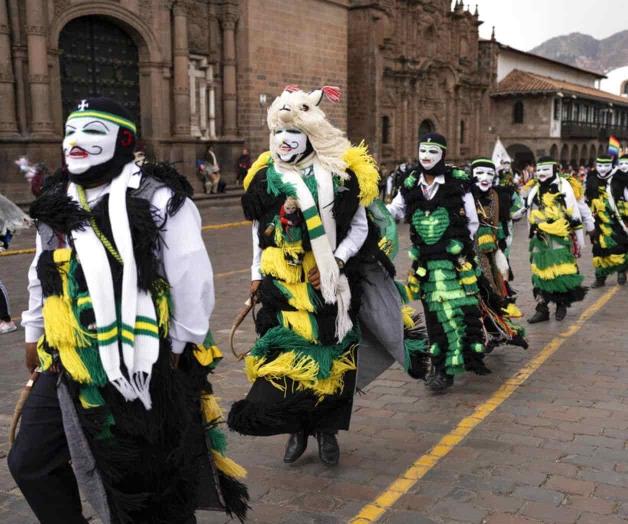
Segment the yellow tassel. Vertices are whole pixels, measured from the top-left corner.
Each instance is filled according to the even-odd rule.
[[[414,327],[414,322],[412,317],[416,311],[412,307],[404,304],[401,308],[401,312],[403,320],[404,327],[410,329]]]
[[[217,469],[227,476],[233,478],[237,478],[241,479],[246,478],[247,474],[246,469],[241,466],[231,459],[224,456],[216,451],[212,450],[212,457],[215,465]]]
[[[194,355],[197,360],[201,366],[205,367],[210,365],[217,359],[222,359],[223,355],[218,347],[214,345],[215,346],[206,347],[198,344],[194,350]]]
[[[496,243],[495,235],[491,234],[485,234],[478,237],[478,244],[481,246],[485,244]]]
[[[270,151],[266,151],[259,156],[255,162],[251,165],[243,182],[243,187],[245,191],[247,190],[255,176],[260,170],[268,165],[270,161],[271,157]]]
[[[253,357],[247,357],[246,370],[248,378],[252,382],[259,377],[263,377],[279,390],[285,391],[284,379],[289,378],[305,387],[310,387],[316,382],[319,369],[318,364],[312,359],[308,357],[297,358],[295,352],[285,352],[273,360],[267,363],[265,359],[260,359]]]
[[[203,394],[201,396],[201,410],[204,422],[207,423],[212,422],[218,420],[222,420],[223,414],[215,395]]]
[[[477,277],[474,275],[473,275],[460,279],[460,283],[463,285],[468,286],[477,283]]]
[[[297,283],[302,281],[303,270],[302,266],[288,264],[284,256],[282,249],[277,247],[268,247],[262,251],[260,270],[265,275],[269,275],[288,283]]]
[[[373,157],[369,154],[367,146],[363,140],[359,145],[349,148],[343,156],[343,159],[350,170],[354,172],[357,178],[360,191],[359,197],[361,206],[368,207],[379,194],[379,174],[377,169],[377,165]]]
[[[572,263],[561,263],[549,267],[542,270],[538,268],[535,264],[531,264],[531,273],[539,277],[544,280],[552,280],[560,276],[570,275],[579,273],[576,264]]]
[[[523,315],[519,308],[513,303],[509,303],[507,307],[502,309],[506,315],[510,318],[521,318]]]
[[[169,329],[170,313],[170,309],[169,304],[168,297],[164,295],[159,296],[156,304],[157,308],[157,320],[161,333],[165,338],[168,334]]]
[[[566,178],[573,190],[576,200],[582,199],[584,195],[584,190],[583,185],[576,177],[570,176]]]
[[[318,342],[318,334],[315,328],[316,324],[316,320],[311,314],[306,311],[281,311],[279,314],[283,326],[292,330],[307,340],[314,343]]]

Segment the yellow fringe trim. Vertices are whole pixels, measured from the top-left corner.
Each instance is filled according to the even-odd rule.
[[[233,478],[237,478],[241,479],[246,478],[247,474],[247,470],[228,457],[226,457],[214,450],[212,450],[212,457],[215,465],[217,469],[227,476]]]
[[[201,409],[203,420],[206,423],[212,422],[218,420],[222,420],[223,416],[223,413],[218,403],[217,399],[215,395],[205,394],[201,394],[200,403],[201,401]]]
[[[414,327],[414,322],[412,316],[414,315],[415,311],[413,307],[406,305],[401,306],[401,311],[404,327],[410,329]],[[411,294],[408,295],[411,296]]]
[[[258,378],[263,378],[281,391],[286,392],[285,378],[292,379],[297,385],[298,390],[308,389],[312,391],[320,398],[337,393],[344,387],[344,373],[357,369],[353,352],[348,352],[343,356],[333,362],[329,378],[318,380],[319,367],[316,361],[309,357],[299,357],[292,351],[282,354],[268,363],[266,359],[250,356],[246,357],[245,368],[249,381],[253,382]]]
[[[39,338],[37,345],[37,352],[39,360],[39,364],[42,371],[46,371],[52,365],[53,361],[52,357],[49,353],[45,351],[43,347],[44,338],[43,336]]]
[[[247,174],[243,182],[243,187],[245,191],[247,190],[255,176],[260,170],[268,165],[270,161],[271,157],[270,151],[265,151],[267,152],[262,153],[251,166],[247,172]]]
[[[576,178],[571,176],[565,178],[572,187],[576,200],[581,200],[584,195],[584,188],[582,183]]]
[[[169,331],[170,309],[167,296],[160,296],[156,303],[157,309],[157,321],[162,335],[165,337],[167,336]]]
[[[477,277],[474,275],[460,279],[460,283],[463,285],[468,286],[477,283]]]
[[[553,280],[558,277],[561,276],[577,274],[578,270],[576,264],[570,263],[564,263],[560,264],[554,265],[542,270],[538,268],[535,264],[531,264],[531,272],[535,275],[544,280]]]
[[[506,315],[510,318],[521,318],[523,315],[519,308],[513,303],[509,303],[507,307],[502,309]]]
[[[478,237],[478,243],[480,246],[486,244],[492,243],[496,243],[495,235],[491,234],[485,234]]]
[[[310,342],[317,343],[318,339],[315,327],[316,320],[308,311],[282,311],[279,313],[280,321],[284,327],[292,330]]]
[[[569,224],[565,218],[561,218],[551,223],[545,222],[538,224],[539,229],[546,233],[555,236],[564,237],[568,237],[570,233]]]
[[[306,311],[312,313],[316,312],[316,306],[311,302],[309,290],[309,284],[305,282],[293,284],[287,283],[282,283],[290,295],[288,302],[291,306],[300,311]]]
[[[596,268],[602,268],[611,267],[624,264],[626,255],[622,254],[613,254],[603,257],[593,257],[593,266]]]
[[[373,157],[368,153],[368,147],[363,140],[358,146],[351,147],[344,153],[343,158],[348,168],[355,173],[360,190],[359,199],[360,197],[360,204],[366,207],[372,203],[374,199],[378,197],[379,193],[379,174],[377,169],[377,165]]]
[[[211,365],[215,359],[221,359],[223,355],[219,348],[215,346],[206,347],[201,345],[197,345],[194,350],[194,356],[201,366],[205,367]]]
[[[260,270],[264,275],[269,275],[288,283],[297,283],[303,281],[303,270],[302,266],[296,265],[290,265],[285,259],[282,249],[277,247],[268,247],[262,251]]]

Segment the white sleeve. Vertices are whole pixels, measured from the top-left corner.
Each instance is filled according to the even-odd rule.
[[[259,245],[259,238],[258,234],[259,230],[259,221],[253,221],[252,228],[252,237],[253,255],[251,269],[251,281],[262,280],[261,270],[260,272],[262,250]]]
[[[575,220],[583,221],[583,218],[581,214],[579,203],[576,199],[572,188],[569,182],[562,180],[560,190],[565,196],[565,200],[566,208],[572,210],[572,218]],[[575,230],[576,240],[581,250],[584,250],[585,245],[583,229],[582,228]]]
[[[43,298],[41,284],[37,275],[37,264],[42,251],[41,240],[39,232],[36,237],[36,253],[28,271],[28,286],[29,300],[28,309],[22,313],[22,320],[21,324],[25,331],[25,343],[36,343],[44,332],[44,324],[42,312]]]
[[[478,217],[474,199],[472,194],[469,192],[464,195],[463,199],[465,212],[468,222],[467,226],[470,234],[471,239],[473,240],[477,231],[479,227],[479,219]]]
[[[173,353],[181,353],[187,343],[199,344],[203,342],[209,329],[209,320],[215,304],[215,296],[212,266],[202,238],[201,218],[196,206],[187,198],[176,214],[168,217],[162,236],[161,249],[161,259],[164,275],[170,285],[173,310],[170,325],[170,334]],[[164,216],[172,192],[164,187],[156,192],[152,202]]]
[[[587,232],[592,232],[595,228],[595,220],[590,209],[583,198],[577,201],[578,208],[581,216],[582,221]]]
[[[395,220],[403,220],[405,216],[406,207],[405,200],[400,191],[395,197],[391,203],[386,206],[389,211]]]
[[[359,206],[352,219],[347,235],[339,245],[335,251],[334,256],[346,263],[351,258],[357,254],[362,247],[368,235],[368,222],[365,207]]]

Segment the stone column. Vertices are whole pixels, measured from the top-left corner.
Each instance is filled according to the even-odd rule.
[[[0,0],[0,134],[14,135],[18,133],[15,106],[15,84],[11,56],[11,46],[8,14],[6,0]]]
[[[188,32],[187,23],[187,10],[185,4],[178,3],[173,7],[174,19],[174,45],[173,52],[174,74],[174,106],[175,110],[174,119],[174,134],[177,136],[190,136],[190,102],[189,71],[188,73],[189,63]]]
[[[26,0],[26,28],[28,51],[28,67],[31,101],[31,129],[34,135],[51,135],[53,130],[50,108],[48,64],[48,54],[46,34],[46,12],[43,0]]]
[[[225,136],[237,136],[237,87],[236,64],[236,49],[235,30],[237,19],[237,14],[228,12],[223,15],[221,22],[222,26],[223,46],[223,130],[222,134]]]

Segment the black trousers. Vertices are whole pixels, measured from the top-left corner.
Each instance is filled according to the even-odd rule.
[[[70,456],[62,423],[62,418],[56,390],[58,375],[53,373],[42,373],[36,382],[24,407],[18,436],[8,456],[8,464],[10,472],[39,521],[43,524],[84,524],[88,521],[83,517],[81,503],[77,483],[70,464]]]

